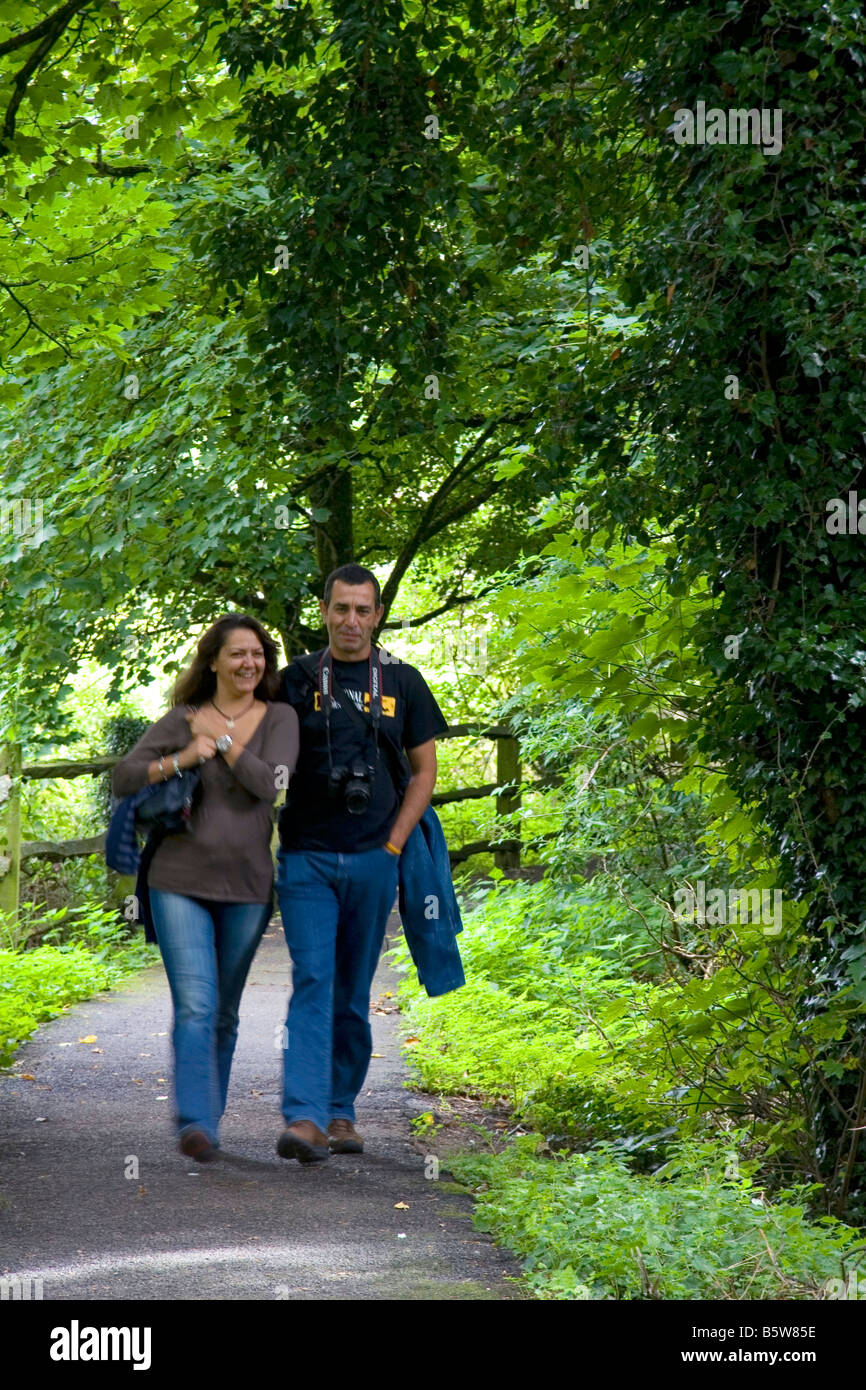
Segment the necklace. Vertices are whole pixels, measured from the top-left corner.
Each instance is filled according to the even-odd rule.
[[[216,705],[215,700],[211,699],[211,702],[214,708],[226,721],[227,728],[231,729],[235,727],[236,717],[241,717],[252,708],[255,703],[255,697],[253,697],[252,703],[248,706],[235,717],[228,716]]]

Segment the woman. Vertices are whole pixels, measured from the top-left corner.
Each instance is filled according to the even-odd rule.
[[[214,1158],[238,1028],[239,1001],[251,962],[271,915],[273,802],[293,771],[298,753],[298,718],[291,706],[272,702],[278,688],[276,645],[253,617],[233,614],[219,618],[200,639],[195,659],[173,686],[170,709],[113,769],[113,792],[121,798],[187,769],[200,769],[200,794],[187,832],[164,837],[154,855],[147,879],[154,927],[169,981],[174,1008],[175,1097],[180,1151],[199,1162]]]

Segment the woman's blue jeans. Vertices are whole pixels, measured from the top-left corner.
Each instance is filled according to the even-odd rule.
[[[172,1039],[175,1059],[176,1120],[179,1133],[193,1128],[202,1130],[214,1144],[218,1139],[219,1123],[225,1109],[230,1071],[238,1030],[239,1002],[252,960],[270,918],[270,903],[233,903],[202,899],[151,889],[150,900],[155,930],[169,982],[174,1008]]]
[[[398,881],[398,858],[381,848],[355,853],[282,850],[278,850],[276,889],[292,967],[292,990],[286,1023],[282,1112],[287,1125],[306,1118],[325,1131],[333,1117],[355,1118],[354,1102],[366,1075],[373,1047],[369,1016],[370,991]]]

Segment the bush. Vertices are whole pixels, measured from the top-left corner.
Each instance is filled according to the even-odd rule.
[[[765,936],[759,923],[702,928],[703,938],[686,965],[649,975],[645,959],[660,960],[643,913],[628,913],[602,877],[578,891],[544,881],[534,885],[505,882],[491,891],[468,916],[460,942],[468,984],[457,993],[429,1001],[411,973],[400,989],[416,1038],[409,1046],[417,1076],[424,1089],[505,1099],[520,1117],[544,1132],[586,1143],[607,1139],[626,1142],[646,1160],[661,1161],[674,1132],[691,1139],[747,1126],[762,1145],[766,1180],[772,1189],[815,1180],[813,1103],[803,1083],[804,1063],[845,1030],[845,995],[806,1029],[798,1016],[799,1002],[811,983],[799,952],[798,905],[785,904],[785,931],[775,938]],[[646,1147],[652,1134],[661,1140],[652,1151]]]
[[[866,1270],[864,1243],[848,1228],[828,1217],[810,1225],[804,1211],[805,1190],[787,1191],[771,1205],[748,1177],[723,1178],[719,1149],[709,1145],[679,1146],[677,1161],[649,1177],[633,1173],[624,1154],[609,1144],[597,1144],[591,1152],[553,1159],[537,1157],[535,1136],[517,1139],[504,1154],[449,1156],[448,1169],[475,1188],[478,1202],[476,1224],[522,1256],[529,1285],[542,1299],[656,1299],[679,1300],[734,1299],[812,1299],[828,1296],[828,1281]]]
[[[506,1100],[520,1120],[536,1129],[501,1154],[449,1157],[449,1168],[479,1188],[478,1220],[495,1238],[525,1257],[530,1286],[543,1298],[596,1299],[812,1298],[826,1296],[827,1281],[859,1272],[863,1246],[850,1229],[824,1216],[810,1225],[806,1209],[818,1206],[823,1187],[813,1181],[806,1106],[798,1076],[807,1043],[791,1014],[803,982],[789,967],[793,932],[768,940],[755,923],[705,935],[715,969],[676,976],[643,972],[648,940],[644,919],[627,916],[603,879],[578,892],[548,882],[494,886],[468,915],[460,944],[468,981],[464,989],[428,1000],[410,969],[400,989],[413,1034],[406,1046],[418,1085],[432,1091]]]
[[[571,893],[545,882],[531,884],[503,881],[468,918],[459,942],[468,981],[458,992],[428,1000],[411,970],[400,987],[407,1017],[417,1038],[408,1045],[410,1062],[422,1089],[504,1099],[521,1118],[543,1130],[588,1142],[599,1137],[640,1139],[670,1124],[673,1113],[656,1103],[631,1106],[619,1098],[632,1064],[626,1056],[599,1055],[600,1040],[592,1021],[600,1013],[620,1008],[637,1018],[653,986],[628,974],[625,963],[642,946],[641,925],[627,920],[622,909],[584,893]],[[396,958],[408,960],[406,948]]]
[[[147,945],[141,936],[130,939],[114,912],[99,908],[65,910],[50,914],[55,924],[42,938],[47,941],[65,936],[65,945],[45,944],[26,952],[0,948],[0,1065],[8,1065],[21,1042],[31,1035],[39,1023],[58,1015],[71,1003],[88,997],[119,982],[136,969],[158,958],[156,948]]]

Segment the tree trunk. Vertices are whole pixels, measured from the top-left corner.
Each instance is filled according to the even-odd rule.
[[[520,783],[519,742],[516,738],[498,738],[497,743],[497,783]],[[520,854],[519,839],[515,838],[504,842],[494,853],[495,865],[504,871],[514,871],[520,868]],[[518,810],[521,804],[520,792],[509,792],[497,795],[497,816],[504,816]]]
[[[316,547],[320,578],[320,597],[324,587],[324,581],[333,569],[354,560],[353,515],[353,486],[350,468],[335,466],[320,476],[310,488],[309,495],[314,508],[326,508],[329,512],[328,519],[316,525]]]

